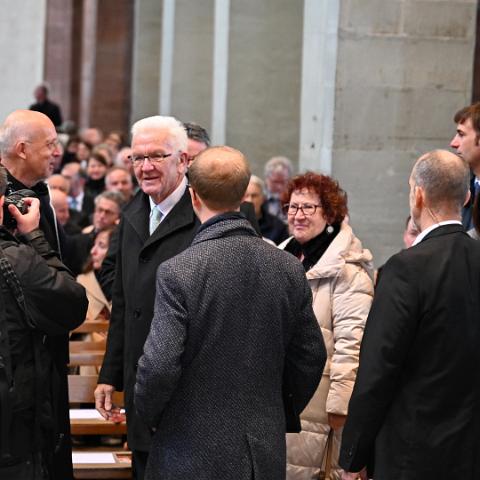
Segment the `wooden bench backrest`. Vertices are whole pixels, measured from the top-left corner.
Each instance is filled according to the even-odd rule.
[[[69,375],[68,377],[69,399],[70,403],[94,403],[94,391],[97,385],[98,377],[95,375]],[[124,406],[124,399],[123,392],[115,392],[113,396],[113,403],[118,406]]]

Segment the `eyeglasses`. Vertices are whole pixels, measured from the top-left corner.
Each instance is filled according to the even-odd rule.
[[[297,214],[298,210],[302,210],[303,215],[307,216],[311,216],[315,214],[317,208],[321,208],[321,205],[309,204],[298,205],[294,204],[284,204],[283,209],[284,213],[290,216],[294,216]]]
[[[157,152],[147,155],[131,155],[127,157],[130,162],[135,166],[143,165],[144,161],[148,159],[150,163],[155,165],[159,164],[169,157],[175,154],[171,153],[167,153],[167,154]]]
[[[60,141],[57,139],[50,141],[45,143],[45,145],[49,150],[53,152],[53,151],[57,150],[60,145]],[[36,142],[25,140],[25,143],[29,143],[31,144],[38,143]]]

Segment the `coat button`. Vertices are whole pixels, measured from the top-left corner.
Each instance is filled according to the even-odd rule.
[[[148,263],[149,259],[148,257],[142,256],[140,258],[140,262],[143,263]]]
[[[140,316],[141,310],[139,309],[135,309],[134,311],[134,315],[137,319]]]

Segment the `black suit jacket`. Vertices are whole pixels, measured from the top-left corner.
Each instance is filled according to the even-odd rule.
[[[311,305],[311,292],[302,265],[292,256],[264,242],[254,231],[247,220],[239,213],[228,213],[213,218],[202,226],[191,247],[163,264],[158,269],[154,319],[138,369],[135,400],[142,417],[156,430],[149,458],[146,477],[150,479],[245,480],[280,480],[285,478],[285,418],[282,391],[284,379],[289,378],[290,395],[299,415],[317,388],[326,358],[323,339]]]
[[[148,235],[150,208],[148,196],[140,190],[124,210],[119,228],[115,266],[116,270],[112,298],[113,306],[108,337],[106,354],[99,377],[99,382],[114,385],[117,390],[124,390],[128,425],[128,442],[131,449],[145,451],[149,449],[151,438],[149,429],[133,408],[133,393],[137,364],[150,328],[153,312],[155,292],[155,273],[161,263],[179,253],[189,246],[199,225],[191,204],[188,188],[181,199],[162,222],[152,236]]]
[[[480,362],[480,244],[465,234],[462,225],[445,225],[432,230],[419,244],[392,257],[384,267],[367,322],[361,349],[358,376],[351,400],[341,448],[340,465],[350,471],[360,471],[374,454],[375,480],[453,479],[472,480],[480,478],[480,383],[477,372]]]

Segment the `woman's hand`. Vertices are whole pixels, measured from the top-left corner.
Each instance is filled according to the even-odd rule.
[[[341,415],[330,413],[328,413],[328,423],[330,427],[334,430],[338,430],[339,428],[343,427],[346,421],[347,416],[345,415]]]

